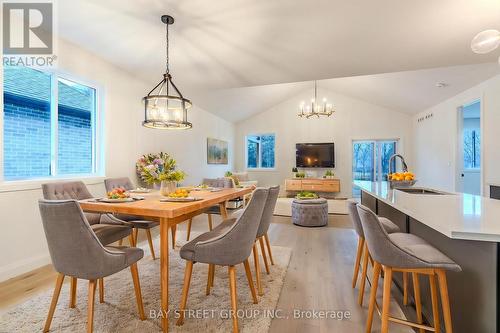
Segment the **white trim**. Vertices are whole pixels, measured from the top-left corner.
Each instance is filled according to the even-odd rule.
[[[99,184],[103,182],[105,178],[104,176],[90,175],[66,175],[58,177],[57,176],[45,178],[41,178],[30,180],[8,181],[0,183],[0,193],[20,191],[39,190],[42,184],[47,183],[64,181],[79,180],[83,181],[86,185],[90,185]]]
[[[2,282],[9,279],[31,271],[51,263],[50,257],[48,254],[44,254],[11,263],[4,266],[0,267],[0,282]]]

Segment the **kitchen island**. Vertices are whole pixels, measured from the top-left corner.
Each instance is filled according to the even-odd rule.
[[[500,310],[498,272],[499,263],[500,221],[500,201],[479,196],[459,193],[450,193],[427,188],[409,193],[402,190],[392,190],[387,182],[354,181],[354,185],[361,189],[361,202],[380,216],[388,218],[398,225],[402,232],[411,233],[421,237],[451,258],[461,266],[463,271],[458,273],[447,272],[454,332],[499,332],[498,314]],[[423,313],[426,318],[432,318],[432,312],[428,281],[421,277]],[[412,307],[401,306],[407,316],[413,317],[414,311]],[[402,280],[398,276],[395,280],[398,287],[402,286]]]

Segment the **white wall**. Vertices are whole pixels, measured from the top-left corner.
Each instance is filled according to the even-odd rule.
[[[199,183],[202,178],[222,176],[226,170],[232,169],[232,159],[228,166],[208,166],[206,162],[206,136],[229,140],[231,157],[235,126],[199,108],[193,107],[190,119],[193,123],[193,129],[185,131],[165,131],[142,128],[141,124],[143,113],[142,96],[152,88],[157,78],[152,78],[152,82],[144,83],[128,73],[68,42],[59,41],[58,50],[58,70],[87,81],[92,81],[98,86],[103,97],[105,148],[106,177],[128,176],[135,180],[135,160],[143,153],[163,151],[171,153],[177,160],[180,168],[186,171],[189,175],[185,182],[192,184]],[[44,233],[38,211],[37,200],[42,197],[39,182],[28,186],[18,187],[15,192],[9,184],[0,184],[0,219],[2,226],[0,246],[0,281],[4,280],[50,262]],[[92,179],[87,181],[90,191],[96,196],[104,194],[103,179]]]
[[[236,143],[235,147],[236,169],[240,171],[245,169],[245,136],[251,134],[276,133],[276,171],[256,171],[250,172],[251,178],[259,181],[259,185],[284,184],[285,179],[292,176],[291,168],[295,166],[295,144],[306,142],[334,142],[336,159],[335,176],[341,179],[341,192],[339,196],[350,197],[352,193],[352,140],[371,139],[400,139],[400,146],[399,151],[405,156],[410,157],[411,121],[411,116],[401,112],[391,110],[329,91],[319,90],[318,97],[326,96],[328,100],[334,103],[336,111],[330,118],[310,119],[302,119],[297,116],[297,109],[301,100],[309,100],[313,94],[312,90],[307,90],[263,112],[236,124]],[[409,167],[413,166],[409,157],[408,158]],[[323,175],[322,171],[319,176]]]
[[[481,122],[483,126],[481,136],[482,151],[481,162],[483,169],[482,181],[483,195],[489,195],[488,184],[500,184],[500,173],[498,173],[498,165],[500,165],[500,140],[498,140],[498,124],[500,124],[500,74],[420,113],[414,116],[413,122],[414,146],[414,158],[418,180],[425,184],[451,191],[456,190],[457,162],[457,155],[458,112],[456,108],[481,98],[482,109]],[[430,113],[434,115],[429,119],[419,123],[416,119]]]

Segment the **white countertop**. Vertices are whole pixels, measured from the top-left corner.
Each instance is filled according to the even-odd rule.
[[[450,238],[496,242],[500,242],[500,200],[462,193],[452,193],[441,195],[412,194],[390,189],[388,182],[353,181],[353,184],[374,197]]]

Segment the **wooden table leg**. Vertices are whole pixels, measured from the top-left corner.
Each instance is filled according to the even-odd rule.
[[[221,216],[223,220],[227,219],[228,217],[226,206],[226,202],[221,202],[223,203],[219,203],[220,210]]]
[[[168,290],[169,268],[169,257],[168,230],[169,228],[168,223],[168,219],[162,218],[160,224],[160,270],[161,298],[162,325],[163,332],[168,332]]]

